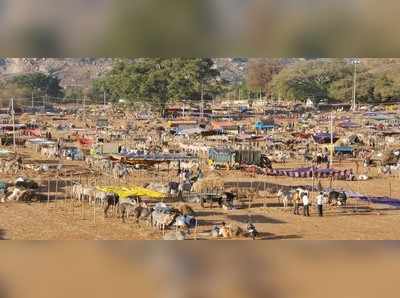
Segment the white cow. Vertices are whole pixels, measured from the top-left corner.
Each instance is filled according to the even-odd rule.
[[[295,191],[291,190],[286,190],[280,189],[277,194],[278,198],[278,200],[282,200],[284,208],[287,208],[290,201],[291,202],[292,200],[293,192]]]

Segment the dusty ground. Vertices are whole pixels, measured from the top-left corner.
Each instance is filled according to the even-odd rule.
[[[217,207],[211,208],[202,208],[196,204],[192,206],[197,213],[199,226],[195,234],[192,230],[191,239],[206,239],[213,224],[218,224],[224,221],[228,223],[245,227],[249,215],[261,233],[259,239],[308,239],[312,240],[327,239],[400,239],[400,230],[396,228],[400,223],[400,211],[384,205],[371,204],[358,200],[350,200],[348,208],[328,208],[323,218],[317,217],[315,208],[311,208],[311,217],[307,218],[293,215],[291,208],[285,209],[279,206],[277,199],[271,196],[256,199],[253,203],[251,209],[246,208],[248,203],[243,201],[244,208],[232,211],[227,211]],[[143,224],[140,227],[133,223],[123,224],[120,219],[112,218],[104,219],[101,208],[96,209],[96,224],[94,218],[93,208],[86,205],[83,216],[82,208],[76,204],[72,208],[72,204],[62,199],[58,201],[26,204],[13,202],[0,205],[0,226],[3,231],[3,237],[7,239],[55,239],[59,240],[92,239],[160,239],[162,234]],[[384,178],[364,182],[351,182],[339,181],[335,182],[335,186],[360,190],[363,194],[381,195],[388,191],[387,186],[391,181],[392,187],[392,196],[400,197],[399,183],[394,179]],[[310,179],[299,179],[263,177],[243,177],[240,179],[261,180],[290,185],[311,184]],[[239,173],[230,173],[222,178],[226,180],[238,179]],[[322,181],[324,186],[329,185],[329,180]]]
[[[347,209],[329,208],[323,218],[317,218],[315,208],[311,208],[311,218],[293,215],[290,208],[285,210],[279,205],[276,197],[264,197],[256,199],[251,209],[245,208],[232,211],[226,211],[220,208],[201,208],[197,204],[192,206],[197,213],[199,225],[197,231],[190,234],[192,239],[208,239],[209,231],[214,224],[219,224],[223,221],[244,228],[249,216],[256,226],[261,233],[259,239],[400,239],[400,230],[396,228],[400,222],[400,211],[388,206],[373,204],[352,199]],[[96,209],[96,222],[95,224],[93,208],[87,206],[84,215],[81,207],[64,201],[62,194],[56,202],[14,203],[0,204],[0,238],[13,239],[55,239],[59,240],[88,239],[162,239],[161,233],[143,225],[139,227],[132,223],[123,224],[120,219],[112,218],[104,219],[101,208]],[[334,187],[359,192],[366,195],[389,196],[400,199],[400,187],[399,178],[377,177],[376,169],[372,169],[369,174],[373,179],[360,182],[334,181]],[[312,184],[312,179],[296,179],[284,177],[268,177],[235,171],[219,171],[220,181],[267,181],[278,184],[297,185]],[[147,181],[155,181],[166,182],[171,180],[167,173],[147,172],[143,171],[130,181],[115,181],[107,177],[100,178],[92,174],[90,183],[113,185],[133,184],[142,185]],[[42,191],[46,193],[47,180],[52,180],[50,198],[53,198],[55,174],[41,175],[30,171],[18,174],[35,179],[42,184]],[[39,163],[43,162],[43,157],[27,149],[20,150],[25,160]],[[84,166],[82,162],[63,162],[73,172],[80,173]],[[339,164],[335,164],[333,168],[357,168],[355,161],[345,161]],[[285,168],[305,166],[302,162],[292,162],[288,164],[273,165],[278,168]],[[66,179],[89,181],[83,173],[82,175],[68,175]],[[0,174],[0,180],[13,180],[16,176]],[[325,179],[320,181],[324,187],[329,186],[329,180]],[[361,165],[357,173],[363,173]],[[61,183],[58,190],[63,191]]]

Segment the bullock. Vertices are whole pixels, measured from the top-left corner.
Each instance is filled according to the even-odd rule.
[[[218,206],[225,209],[230,210],[234,207],[234,200],[236,196],[233,192],[223,192],[225,193],[219,195],[217,194],[210,194],[206,195],[201,198],[200,203],[201,207],[203,208],[205,207],[205,203],[209,203],[210,204],[210,208],[213,208],[213,203],[218,203]]]
[[[95,203],[98,193],[94,187],[85,187],[78,183],[72,186],[71,193],[72,197],[81,202],[85,200],[86,200],[91,204]]]
[[[196,225],[196,220],[193,216],[187,215],[178,215],[175,219],[174,223],[172,224],[178,229],[186,229],[188,230]]]
[[[292,202],[293,195],[294,191],[292,190],[288,190],[280,189],[277,194],[279,202],[281,199],[283,203],[283,207],[286,208],[288,207],[288,204]]]
[[[105,197],[105,201],[106,205],[104,209],[104,215],[106,219],[108,215],[108,211],[111,206],[115,208],[118,206],[119,202],[119,195],[115,193],[110,193]]]
[[[344,191],[340,192],[336,191],[329,191],[331,192],[327,193],[326,194],[328,198],[328,204],[334,204],[338,206],[346,205],[347,201],[347,196],[345,192]]]
[[[121,215],[122,221],[125,222],[125,219],[129,219],[129,217],[132,213],[133,215],[135,210],[141,203],[141,199],[138,197],[134,197],[124,200],[120,200],[118,207],[118,211]]]
[[[137,224],[138,223],[142,220],[147,221],[150,225],[152,224],[151,219],[152,221],[152,214],[154,210],[153,208],[147,206],[147,204],[143,203],[136,208],[135,209],[133,214]]]
[[[115,179],[119,179],[123,178],[128,175],[128,172],[127,167],[119,164],[116,164],[114,168],[113,169],[113,176]]]
[[[151,214],[151,222],[153,226],[160,229],[164,229],[170,226],[174,223],[176,218],[180,215],[178,210],[173,208],[171,208],[166,205],[162,203],[158,203],[154,208],[154,210]]]
[[[186,216],[187,215],[194,216],[195,214],[194,210],[188,205],[186,204],[182,204],[180,205],[179,205],[178,209],[181,214]]]
[[[25,189],[21,189],[14,187],[16,188],[11,188],[6,195],[5,199],[2,200],[6,201],[27,201],[32,200],[33,194],[31,190]]]

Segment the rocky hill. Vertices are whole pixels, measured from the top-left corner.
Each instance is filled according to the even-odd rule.
[[[106,58],[28,58],[0,58],[0,76],[5,78],[20,74],[36,72],[53,73],[59,77],[63,86],[74,85],[87,85],[93,79],[97,77],[111,68],[114,59]]]
[[[35,72],[54,73],[60,78],[62,86],[79,85],[85,85],[89,84],[91,80],[96,78],[111,68],[114,59],[110,58],[24,58],[0,58],[0,78],[5,78],[20,74]],[[233,83],[237,83],[244,79],[247,69],[247,58],[219,58],[214,60],[218,68],[220,69],[222,78]]]

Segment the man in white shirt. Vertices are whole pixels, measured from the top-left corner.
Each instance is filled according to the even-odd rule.
[[[323,203],[324,199],[323,192],[320,192],[316,199],[317,199],[317,203],[318,213],[321,218],[323,215]]]
[[[303,204],[303,212],[304,216],[310,216],[309,211],[309,200],[308,193],[304,193],[302,198]]]

